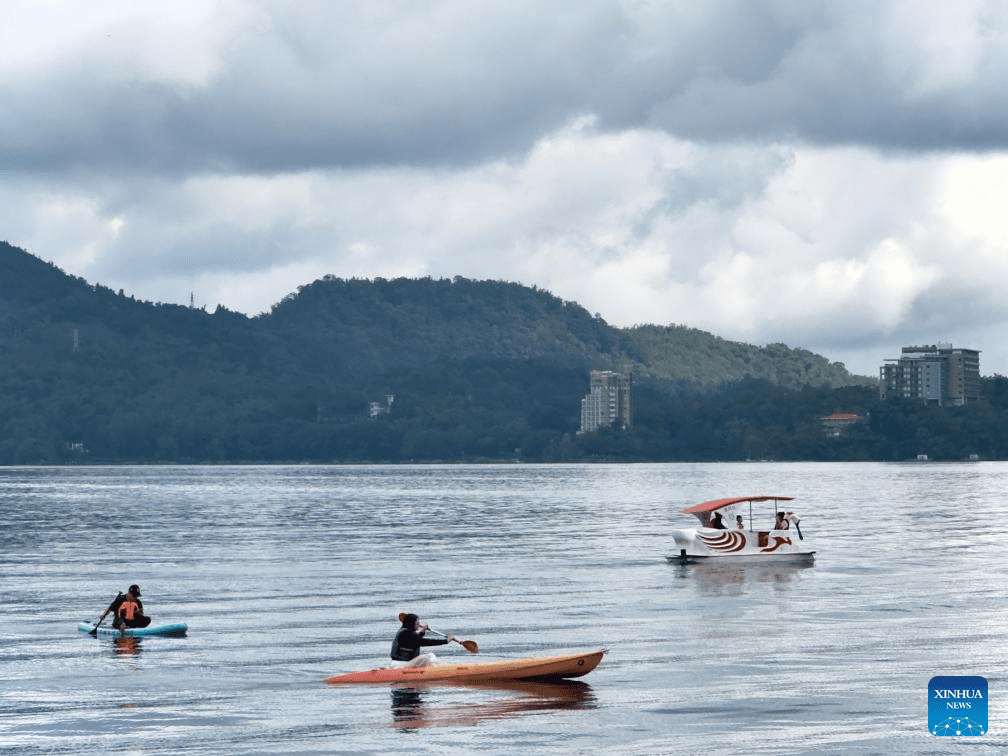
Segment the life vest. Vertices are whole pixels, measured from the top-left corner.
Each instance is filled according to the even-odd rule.
[[[139,614],[140,610],[139,605],[131,597],[122,603],[118,611],[118,616],[127,621],[132,621]]]
[[[398,661],[410,661],[414,658],[419,655],[419,647],[412,647],[412,642],[415,642],[411,636],[416,636],[416,633],[403,626],[397,633],[393,641],[391,652],[391,659]]]

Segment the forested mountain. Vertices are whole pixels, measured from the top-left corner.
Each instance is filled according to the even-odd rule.
[[[838,443],[826,446],[815,416],[838,410],[879,413],[876,383],[808,351],[777,345],[762,348],[734,343],[692,328],[645,326],[621,330],[546,292],[512,283],[465,280],[342,280],[329,277],[304,286],[259,317],[145,302],[67,274],[11,245],[0,242],[0,464],[66,462],[366,461],[519,459],[729,459],[764,456],[795,458],[895,458],[909,452],[872,426],[855,450]],[[580,406],[591,368],[634,371],[634,431],[578,435]],[[996,427],[980,454],[1006,456]],[[906,436],[907,427],[892,421],[887,428]],[[947,446],[953,456],[961,452],[959,442]]]
[[[363,281],[327,278],[302,287],[260,318],[264,331],[281,336],[300,362],[335,372],[373,372],[395,367],[427,365],[445,360],[484,359],[502,360],[543,359],[566,367],[631,370],[635,375],[706,386],[756,377],[790,388],[875,384],[873,380],[849,375],[844,367],[805,350],[792,350],[780,343],[763,348],[724,340],[699,330],[682,327],[641,326],[630,329],[615,329],[574,302],[564,301],[544,291],[511,283],[469,280],[457,277],[453,280],[409,279]]]
[[[773,344],[763,347],[725,340],[703,331],[683,326],[668,326],[642,325],[625,331],[634,354],[639,355],[643,364],[640,373],[667,380],[685,381],[695,385],[714,386],[749,379],[762,379],[770,384],[796,390],[809,386],[837,388],[843,386],[877,386],[876,379],[850,375],[842,363],[831,363],[823,357],[804,349],[792,349],[783,344]]]
[[[328,277],[301,288],[273,307],[271,312],[256,319],[257,326],[267,333],[278,335],[290,347],[292,358],[316,368],[344,374],[365,373],[473,358],[497,360],[546,359],[565,366],[611,366],[627,360],[631,345],[624,333],[591,316],[581,307],[539,290],[502,282],[478,282],[460,278],[452,280],[414,279],[345,280]]]

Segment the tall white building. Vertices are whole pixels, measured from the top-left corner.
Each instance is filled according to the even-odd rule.
[[[622,374],[610,371],[591,371],[590,382],[590,392],[581,401],[581,428],[579,433],[593,432],[603,427],[610,427],[614,425],[622,431],[632,427],[632,413],[631,398],[632,374]]]

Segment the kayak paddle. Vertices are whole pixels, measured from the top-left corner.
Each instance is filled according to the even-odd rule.
[[[460,640],[452,638],[454,642],[458,643],[470,653],[474,654],[479,653],[478,645],[475,641],[469,640]],[[447,637],[447,634],[434,629],[428,628],[428,631],[442,636]]]
[[[478,645],[475,641],[469,640],[464,640],[460,641],[453,638],[454,642],[458,643],[470,653],[479,653]],[[429,631],[447,638],[447,634],[433,629],[427,628]],[[400,612],[398,616],[400,622],[402,622],[406,615],[404,612]]]

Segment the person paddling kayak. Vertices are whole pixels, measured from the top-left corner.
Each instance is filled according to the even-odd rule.
[[[119,593],[102,615],[96,625],[96,629],[110,612],[114,615],[113,627],[122,630],[129,628],[140,628],[147,627],[152,620],[144,615],[143,606],[140,600],[141,592],[138,585],[132,584],[125,594]]]
[[[427,666],[436,660],[436,656],[432,653],[420,654],[420,647],[425,646],[444,645],[454,640],[454,636],[448,633],[444,638],[434,639],[425,638],[425,634],[429,627],[421,622],[417,615],[412,613],[407,613],[402,616],[402,626],[398,631],[392,643],[391,658],[405,666]]]

